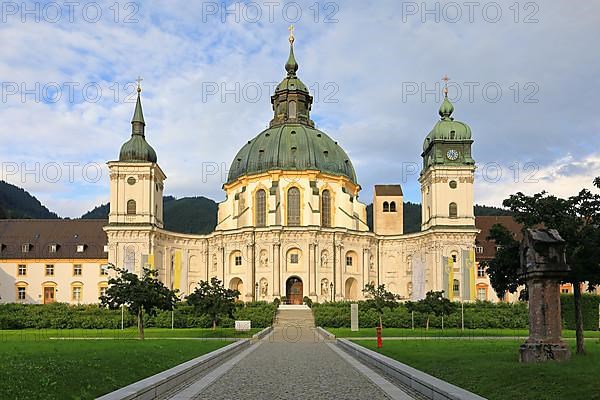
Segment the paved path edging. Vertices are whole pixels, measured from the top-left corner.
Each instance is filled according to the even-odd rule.
[[[236,342],[176,366],[172,368],[134,383],[100,397],[96,400],[140,400],[153,399],[173,389],[200,374],[209,368],[238,353],[250,346],[250,340],[246,339]]]
[[[485,400],[487,399],[437,378],[383,355],[363,347],[345,339],[337,339],[337,345],[342,349],[371,367],[381,370],[389,377],[395,379],[427,397],[433,400]]]
[[[252,338],[253,341],[261,340],[262,339],[269,334],[270,334],[274,327],[270,326],[266,328],[265,328],[259,332],[253,335]]]

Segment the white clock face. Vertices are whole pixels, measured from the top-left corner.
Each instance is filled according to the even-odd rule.
[[[458,159],[459,155],[458,151],[454,149],[452,149],[447,151],[447,158],[452,161],[454,161]]]

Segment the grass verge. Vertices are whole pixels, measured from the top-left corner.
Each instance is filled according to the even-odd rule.
[[[466,340],[436,341],[413,340],[384,342],[383,349],[377,349],[375,341],[356,340],[359,344],[470,391],[492,400],[518,399],[523,400],[543,400],[576,399],[599,400],[600,396],[595,384],[600,370],[600,341],[593,341],[586,343],[587,354],[583,356],[573,355],[572,360],[562,363],[526,364],[518,363],[518,350],[522,341],[502,340],[490,340],[470,341]]]
[[[136,341],[130,340],[40,340],[36,341],[6,340],[0,343],[0,399],[92,399],[162,371],[231,343],[227,341],[165,340]]]
[[[528,330],[524,329],[465,329],[464,331],[454,328],[442,330],[440,329],[431,329],[427,330],[422,328],[413,330],[401,328],[384,328],[382,331],[382,337],[483,337],[528,337]],[[357,332],[353,332],[348,328],[324,328],[338,337],[343,338],[376,337],[376,328],[362,328]],[[600,331],[586,331],[584,335],[587,338],[600,338]],[[575,338],[575,331],[571,330],[563,330],[563,338]]]

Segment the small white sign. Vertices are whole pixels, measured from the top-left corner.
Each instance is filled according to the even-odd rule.
[[[238,331],[247,331],[251,330],[251,321],[235,321],[235,330]]]

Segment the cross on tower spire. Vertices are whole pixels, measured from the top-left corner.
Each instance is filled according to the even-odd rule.
[[[293,45],[294,41],[295,41],[294,30],[295,29],[292,23],[288,29],[290,32],[289,39],[290,45]]]
[[[442,79],[445,83],[445,88],[444,86],[443,92],[446,98],[448,95],[448,83],[450,80],[450,79],[446,73]]]
[[[137,86],[137,91],[139,94],[142,90],[141,87],[141,83],[143,80],[144,79],[140,76],[138,76],[137,80],[136,78]]]

